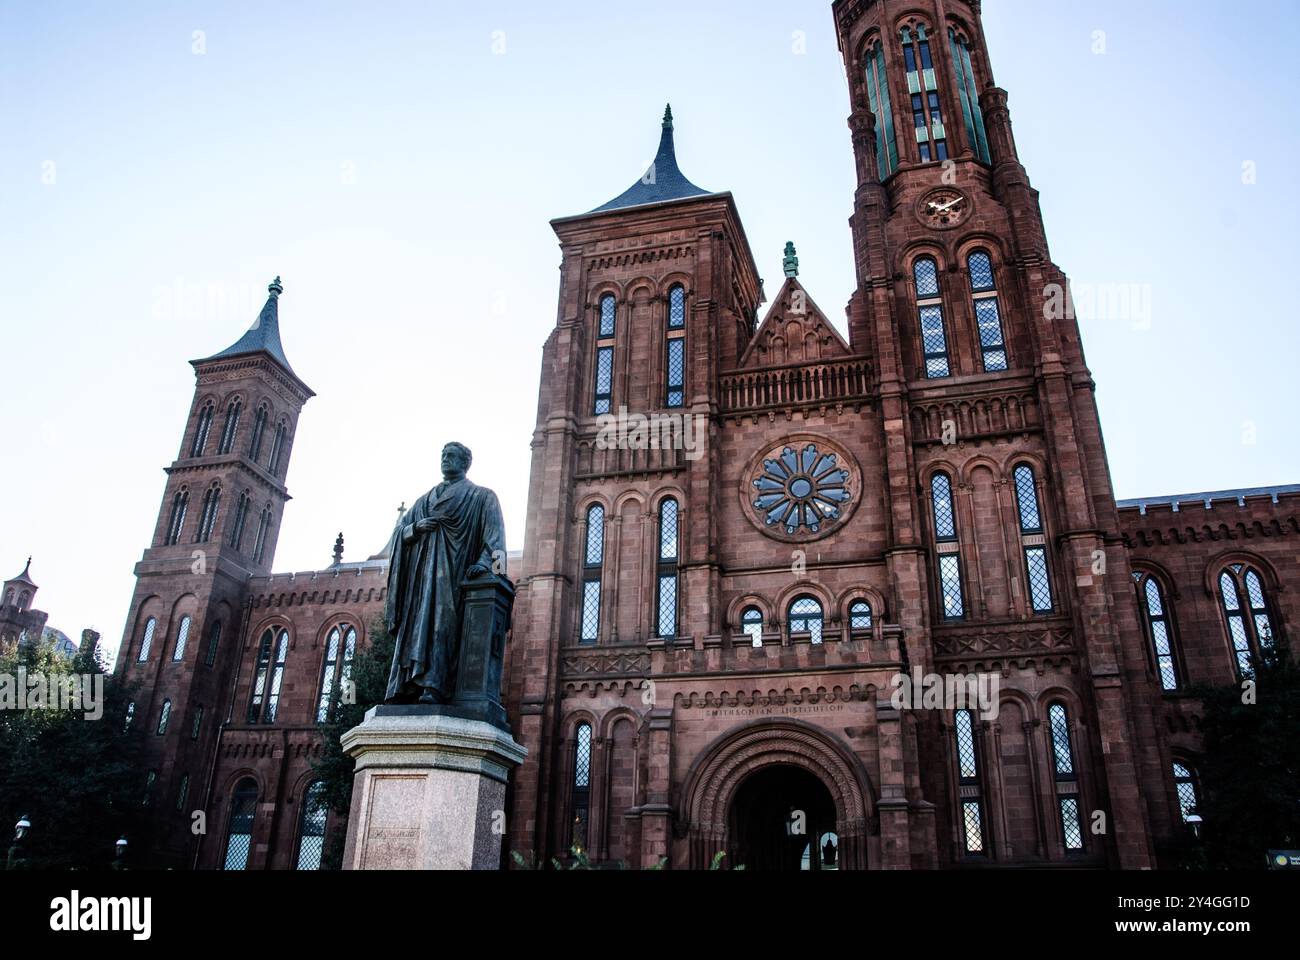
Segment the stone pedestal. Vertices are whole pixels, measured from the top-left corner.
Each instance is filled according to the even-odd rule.
[[[368,713],[363,723],[342,735],[342,746],[357,762],[344,859],[344,870],[499,870],[506,827],[505,793],[508,774],[524,760],[527,752],[507,731],[482,721],[447,715],[435,707],[377,707]]]

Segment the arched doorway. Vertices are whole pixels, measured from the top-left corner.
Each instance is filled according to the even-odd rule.
[[[838,869],[839,839],[836,832],[837,816],[834,801],[827,787],[813,774],[796,766],[781,764],[764,768],[750,775],[736,791],[728,816],[729,860],[732,867],[743,866],[746,870],[790,872],[804,870]]]

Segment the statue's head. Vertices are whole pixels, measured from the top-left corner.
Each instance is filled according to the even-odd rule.
[[[467,473],[472,461],[472,454],[468,447],[456,442],[448,443],[443,449],[441,463],[444,476],[451,478],[462,476]]]

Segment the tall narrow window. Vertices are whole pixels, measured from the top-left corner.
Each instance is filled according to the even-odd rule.
[[[1137,571],[1133,576],[1137,587],[1139,604],[1152,650],[1153,658],[1162,689],[1166,691],[1176,691],[1180,688],[1179,670],[1174,648],[1174,638],[1165,595],[1160,583],[1154,576]]]
[[[183,660],[193,619],[187,615],[181,618],[175,643],[173,655],[173,662],[178,662]]]
[[[677,636],[678,602],[679,521],[679,507],[676,499],[668,498],[660,504],[659,519],[659,547],[657,573],[657,625],[656,636],[660,638],[671,638]]]
[[[1078,852],[1084,850],[1084,836],[1081,823],[1077,776],[1068,713],[1064,704],[1057,702],[1049,706],[1049,722],[1059,819],[1065,850],[1071,852]]]
[[[914,127],[921,162],[942,161],[948,159],[946,135],[940,104],[937,81],[927,29],[922,23],[902,29],[902,40],[908,88],[911,97]]]
[[[254,562],[261,564],[264,558],[272,517],[271,508],[268,504],[261,513],[258,529],[255,540],[253,556]]]
[[[256,412],[249,448],[249,458],[254,462],[258,462],[260,455],[268,414],[267,406],[261,405]]]
[[[936,473],[931,480],[931,496],[935,535],[938,546],[938,573],[944,620],[962,620],[965,616],[960,555],[952,493],[951,480],[944,473]]]
[[[965,852],[972,856],[984,854],[985,848],[982,788],[976,734],[976,725],[972,712],[968,710],[958,710],[955,715],[954,733],[958,771],[959,795],[961,810],[961,826]]]
[[[789,631],[791,635],[809,635],[814,645],[821,644],[823,640],[824,614],[822,606],[815,598],[806,596],[797,599],[791,603],[788,611]]]
[[[924,353],[925,374],[928,379],[941,379],[951,376],[950,361],[937,264],[932,258],[924,257],[914,263],[914,276],[921,334]]]
[[[1173,769],[1174,779],[1180,814],[1183,822],[1188,822],[1189,817],[1196,813],[1199,805],[1199,789],[1195,773],[1189,766],[1179,762],[1173,762]]]
[[[680,408],[685,406],[685,334],[686,298],[684,288],[680,285],[674,285],[669,292],[669,303],[666,348],[666,407],[671,408]]]
[[[588,841],[588,826],[590,807],[590,792],[592,745],[592,727],[588,724],[582,723],[575,729],[574,772],[572,791],[573,826],[571,840],[571,848],[580,852],[586,849]]]
[[[209,630],[208,644],[205,659],[205,666],[210,667],[214,666],[218,652],[222,629],[221,621],[219,620],[213,622]]]
[[[277,426],[274,435],[271,451],[268,462],[268,472],[274,476],[278,475],[281,457],[283,453],[287,436],[287,424],[282,420]]]
[[[205,543],[211,539],[219,514],[221,491],[219,485],[214,484],[204,495],[201,517],[194,543]]]
[[[321,781],[314,781],[303,794],[299,831],[299,838],[295,870],[321,870],[328,806],[325,800],[325,784]]]
[[[288,631],[283,628],[270,627],[262,635],[248,710],[248,722],[253,725],[260,722],[269,724],[275,722],[287,654],[289,639]]]
[[[968,41],[954,30],[949,29],[950,45],[967,137],[975,157],[982,163],[989,164],[991,160],[982,110],[979,103],[978,90],[974,77]]]
[[[983,367],[986,372],[1005,372],[1009,366],[994,272],[990,256],[985,251],[977,251],[968,257],[968,269],[972,292],[975,316],[979,332],[983,361]]]
[[[143,662],[147,661],[151,651],[152,642],[157,623],[155,618],[149,617],[145,623],[138,655],[137,662]]]
[[[869,106],[875,118],[877,146],[878,171],[881,181],[887,179],[899,166],[899,157],[883,48],[879,38],[874,38],[868,48],[866,62],[866,78]]]
[[[245,778],[237,786],[232,796],[229,821],[222,870],[235,871],[247,869],[250,857],[252,842],[252,835],[256,812],[257,790],[256,783],[250,778]]]
[[[338,694],[344,683],[350,681],[351,667],[355,652],[357,635],[354,627],[346,623],[335,626],[328,635],[316,715],[316,723],[326,723],[332,719],[338,700]]]
[[[764,647],[763,634],[763,615],[760,609],[756,607],[749,607],[744,610],[741,618],[742,632],[750,639],[752,647],[759,648]]]
[[[614,352],[617,329],[617,300],[613,295],[607,294],[601,298],[596,356],[596,364],[594,394],[594,413],[598,416],[609,414],[612,408],[612,399],[614,372]]]
[[[1020,528],[1030,602],[1033,612],[1037,614],[1048,614],[1054,611],[1053,594],[1046,547],[1042,545],[1044,530],[1035,473],[1031,466],[1023,464],[1014,469],[1014,477]]]
[[[232,400],[228,407],[225,422],[219,447],[219,454],[223,455],[231,453],[237,432],[240,417],[242,409],[242,403],[238,400]]]
[[[190,453],[191,458],[202,457],[205,451],[215,410],[213,403],[209,401],[205,404],[200,413],[197,422]]]
[[[203,705],[197,706],[192,720],[191,733],[191,741],[197,741],[200,735],[204,711]]]
[[[158,774],[156,770],[151,770],[147,773],[143,799],[143,805],[147,807],[152,805],[153,801],[153,790],[156,784]]]
[[[165,735],[169,722],[170,718],[172,703],[171,699],[164,699],[159,715],[159,719],[156,730],[156,735],[160,736]]]
[[[1219,581],[1221,598],[1239,675],[1244,678],[1254,677],[1254,666],[1260,655],[1273,649],[1275,640],[1269,605],[1261,576],[1255,569],[1239,564],[1234,564],[1222,572]]]
[[[124,731],[129,730],[133,722],[136,709],[136,702],[133,700],[128,703],[124,719]]]
[[[231,547],[238,551],[241,547],[243,534],[247,519],[247,515],[251,505],[251,494],[246,491],[240,494],[228,542]]]
[[[175,808],[178,811],[183,811],[188,794],[189,784],[189,773],[183,774],[179,785],[177,798]]]
[[[166,545],[179,544],[188,507],[188,491],[185,487],[175,494],[169,520],[166,538]]]
[[[594,505],[587,510],[585,538],[582,607],[581,616],[581,643],[594,644],[599,640],[600,624],[605,511],[601,505]]]

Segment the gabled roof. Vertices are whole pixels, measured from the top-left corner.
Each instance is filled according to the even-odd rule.
[[[755,369],[799,363],[818,363],[854,356],[850,346],[812,299],[795,275],[789,275],[747,348],[737,369]],[[791,342],[792,335],[799,337],[797,345]],[[808,346],[811,334],[813,347]]]
[[[278,317],[278,297],[284,290],[277,276],[268,287],[268,300],[254,323],[242,337],[228,348],[199,362],[264,353],[269,356],[301,383],[286,358],[281,341]]]
[[[609,202],[593,210],[592,214],[694,197],[711,195],[711,191],[704,190],[690,182],[679,169],[675,153],[673,120],[670,104],[665,113],[659,150],[649,170],[625,192]]]

